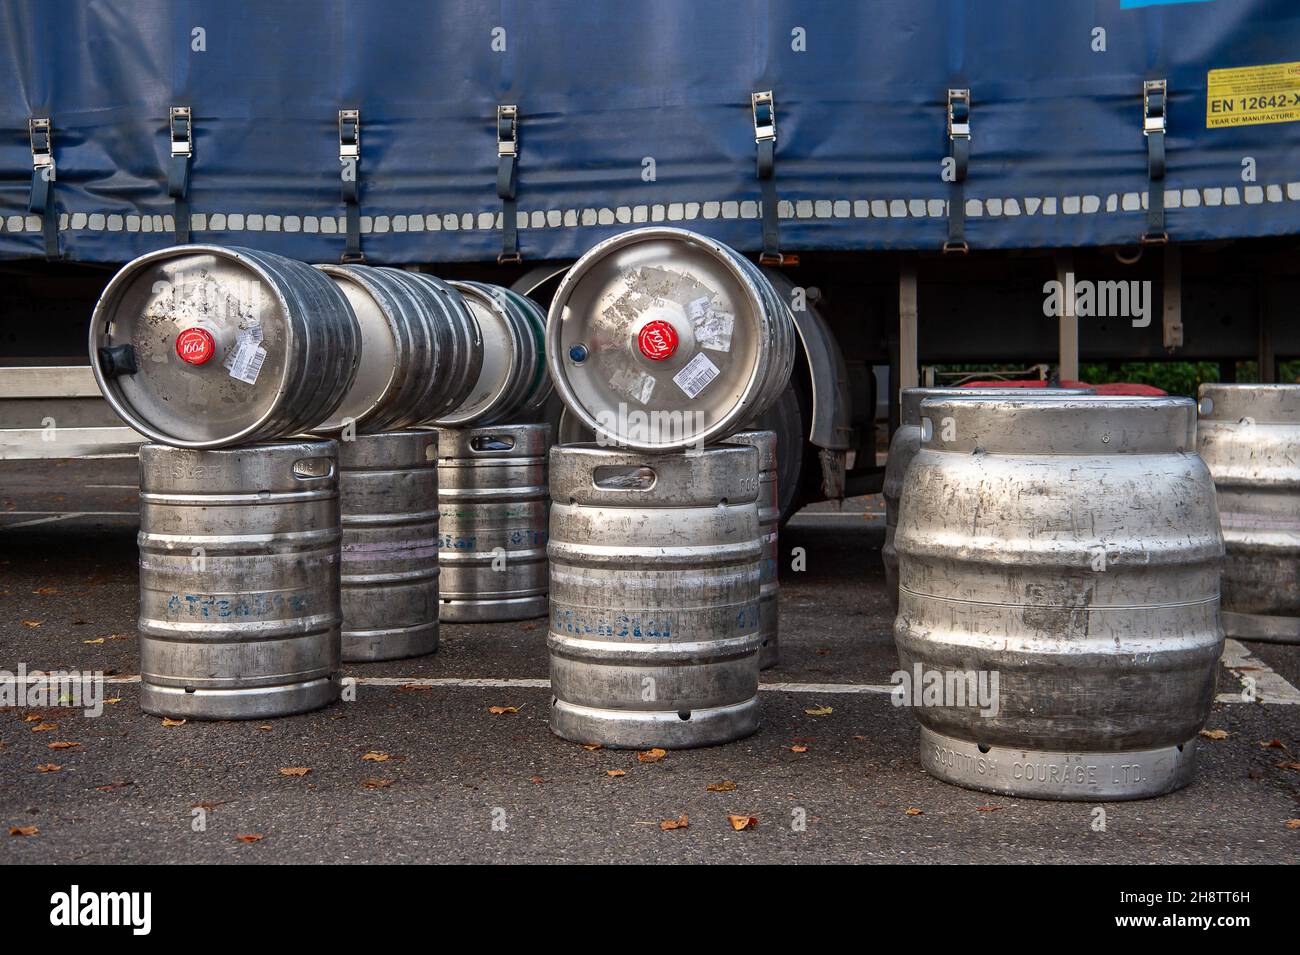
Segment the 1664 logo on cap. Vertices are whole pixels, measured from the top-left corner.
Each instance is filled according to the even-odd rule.
[[[201,365],[209,361],[215,353],[215,341],[211,333],[201,327],[193,327],[182,331],[177,337],[175,346],[178,356],[187,363],[195,365]]]
[[[649,322],[638,332],[638,345],[643,355],[652,360],[661,361],[671,357],[676,351],[679,340],[677,332],[669,322],[657,319]]]

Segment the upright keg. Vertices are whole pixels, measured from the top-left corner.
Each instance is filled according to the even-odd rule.
[[[760,631],[763,640],[759,656],[761,669],[767,669],[779,663],[779,553],[778,536],[781,510],[778,483],[778,445],[776,433],[770,430],[740,431],[724,443],[750,445],[758,451],[758,492],[759,528],[763,551],[760,597]]]
[[[361,350],[360,327],[346,297],[325,274],[299,262],[251,249],[192,245],[167,248],[141,256],[122,268],[106,287],[90,320],[90,362],[102,394],[128,425],[156,441],[179,447],[209,449],[298,434],[328,418],[350,390]]]
[[[341,618],[339,599],[340,530],[336,443],[327,439],[268,443],[204,451],[145,444],[140,449],[141,525],[139,536],[141,705],[146,712],[173,717],[208,719],[268,718],[316,709],[338,698]]]
[[[1300,386],[1271,384],[1205,384],[1200,387],[1198,448],[1214,479],[1226,548],[1223,578],[1223,625],[1227,635],[1252,640],[1300,643]]]
[[[893,609],[898,608],[898,559],[894,541],[904,481],[908,466],[921,446],[920,410],[922,401],[929,398],[1065,396],[1091,394],[1091,389],[982,388],[911,388],[902,390],[900,404],[900,424],[890,441],[883,487],[883,496],[886,508],[885,538],[881,553],[885,571],[888,598]]]
[[[900,561],[899,611],[894,629],[902,670],[895,680],[921,723],[921,763],[933,776],[968,788],[1037,798],[1093,800],[1139,799],[1177,789],[1192,780],[1197,736],[1210,710],[1223,637],[1218,618],[1223,545],[1211,477],[1195,449],[1195,408],[1190,398],[1021,397],[929,398],[922,403],[922,445],[910,467],[895,539]]]
[[[364,435],[339,443],[339,478],[342,536],[342,660],[353,662],[399,659],[432,653],[438,648],[439,605],[437,435],[424,429]]]
[[[630,231],[597,244],[568,271],[554,297],[547,319],[546,354],[554,384],[568,409],[607,444],[652,451],[677,449],[719,441],[740,429],[775,400],[788,383],[796,352],[794,323],[788,307],[761,271],[744,257],[714,240],[681,229],[653,227]]]
[[[719,445],[697,452],[655,455],[587,445],[557,446],[551,450],[551,616],[548,639],[552,693],[551,730],[566,739],[615,747],[689,747],[720,743],[752,734],[760,724],[757,691],[762,636],[759,610],[763,553],[759,530],[757,450],[749,446]]]
[[[440,428],[459,428],[490,425],[509,420],[525,419],[535,413],[545,402],[552,390],[543,355],[545,315],[536,303],[504,287],[476,282],[449,283],[462,297],[475,319],[483,337],[483,360],[479,373],[471,379],[472,385],[458,404],[430,420]]]
[[[321,265],[316,267],[330,277],[349,301],[359,323],[364,344],[356,376],[337,409],[315,429],[324,433],[343,431],[350,423],[355,434],[408,428],[443,414],[463,402],[483,363],[482,341],[477,322],[459,294],[444,283],[403,270],[352,265]]]
[[[546,615],[548,582],[546,558],[548,523],[547,450],[551,441],[549,424],[518,424],[470,429],[439,429],[438,434],[439,557],[441,568],[441,621],[462,623],[519,620]]]

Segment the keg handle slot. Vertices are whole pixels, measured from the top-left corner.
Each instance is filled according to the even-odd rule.
[[[477,453],[487,453],[513,450],[515,444],[514,436],[507,435],[483,435],[472,438],[469,444],[470,450]]]
[[[657,475],[653,468],[643,465],[603,465],[593,469],[592,479],[594,488],[602,490],[625,491],[647,491],[653,489],[657,482]]]
[[[324,478],[332,478],[334,474],[334,459],[326,457],[299,459],[293,463],[292,470],[293,476],[298,480],[312,480]]]

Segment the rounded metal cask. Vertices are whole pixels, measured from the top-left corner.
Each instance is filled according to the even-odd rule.
[[[351,388],[362,349],[360,328],[349,301],[328,276],[310,266],[273,254],[249,249],[194,245],[167,248],[141,256],[122,268],[106,287],[91,318],[90,357],[99,388],[115,411],[132,427],[155,441],[179,447],[211,449],[301,434],[330,417]]]
[[[551,616],[548,639],[552,693],[551,729],[566,739],[615,747],[694,747],[724,742],[752,734],[759,725],[758,685],[763,547],[759,532],[757,451],[753,447],[720,445],[697,452],[658,455],[581,445],[553,448],[551,454]]]
[[[340,532],[336,442],[326,440],[280,442],[204,451],[145,444],[140,450],[140,629],[141,705],[146,712],[174,717],[205,719],[251,719],[287,715],[320,707],[338,698],[341,618],[339,598]]]
[[[1191,781],[1197,738],[1211,707],[1223,637],[1218,617],[1223,544],[1210,475],[1195,451],[1195,408],[1190,398],[929,398],[922,403],[922,445],[910,466],[895,539],[900,561],[899,609],[894,631],[901,664],[896,702],[913,704],[921,727],[921,763],[934,776],[968,788],[1039,798],[1087,800],[1139,799],[1171,791]]]
[[[906,470],[920,447],[920,406],[926,398],[1002,397],[1083,395],[1092,393],[1091,389],[1053,389],[995,388],[911,388],[902,390],[900,401],[900,424],[891,439],[888,450],[883,488],[886,516],[885,538],[881,553],[885,570],[887,593],[892,608],[896,611],[898,604],[898,559],[894,541]]]
[[[709,238],[680,229],[653,227],[628,231],[596,245],[569,270],[553,298],[547,319],[546,358],[559,395],[581,424],[600,435],[603,444],[653,451],[678,449],[720,441],[735,432],[775,401],[788,383],[796,353],[795,323],[785,302],[759,268],[731,249]]]
[[[740,432],[727,439],[725,443],[750,445],[758,451],[758,488],[759,528],[763,549],[762,572],[760,595],[760,631],[763,637],[759,657],[761,670],[779,665],[779,562],[780,554],[778,540],[781,509],[778,481],[778,444],[776,432],[757,430]]]
[[[359,436],[339,443],[339,482],[342,534],[341,594],[343,621],[342,659],[350,663],[416,657],[436,651],[439,639],[439,605],[437,435],[425,429]]]
[[[1227,636],[1273,642],[1300,643],[1300,385],[1262,384],[1204,384],[1199,393],[1198,449],[1214,478],[1227,555],[1222,580],[1223,624]]]
[[[519,424],[469,429],[440,428],[438,435],[439,558],[441,569],[440,620],[461,623],[530,619],[546,615],[548,583],[546,553],[548,526],[547,450],[550,445],[550,426],[543,424]]]

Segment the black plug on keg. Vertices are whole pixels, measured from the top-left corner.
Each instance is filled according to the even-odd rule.
[[[139,370],[134,347],[129,343],[115,346],[99,347],[98,352],[98,357],[101,369],[106,378],[115,378],[124,374],[136,374]]]

